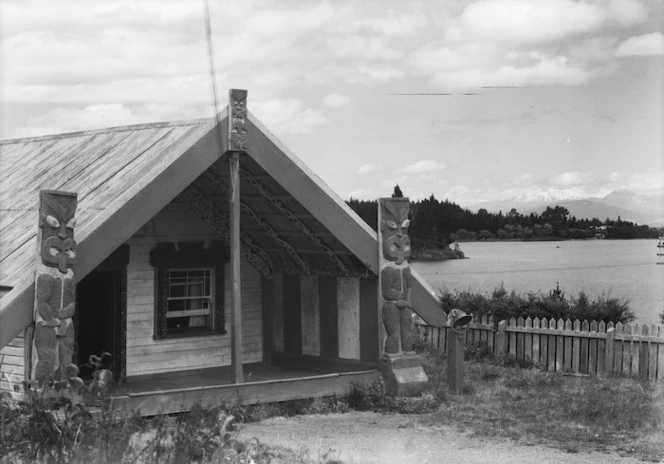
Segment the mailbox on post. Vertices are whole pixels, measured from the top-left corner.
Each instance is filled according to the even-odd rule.
[[[458,393],[463,386],[464,380],[464,349],[465,335],[472,320],[472,316],[459,309],[452,309],[448,315],[448,322],[454,335],[449,337],[448,368],[448,385],[451,392]]]

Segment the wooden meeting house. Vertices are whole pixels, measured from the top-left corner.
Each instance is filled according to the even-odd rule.
[[[384,329],[381,322],[378,236],[333,192],[246,110],[246,91],[231,91],[229,107],[210,119],[147,124],[4,141],[0,145],[0,389],[10,391],[34,375],[35,271],[38,260],[40,191],[75,193],[75,313],[72,317],[74,362],[83,366],[90,356],[108,352],[116,404],[151,414],[185,410],[195,403],[214,404],[239,400],[248,403],[277,401],[345,393],[353,382],[371,382],[379,378],[378,362],[383,352]],[[442,326],[445,317],[433,293],[416,272],[412,271],[411,305],[416,313],[433,326]],[[80,377],[92,375],[82,367]]]

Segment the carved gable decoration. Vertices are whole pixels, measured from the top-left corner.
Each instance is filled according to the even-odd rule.
[[[247,90],[230,89],[229,93],[229,114],[228,118],[229,124],[229,145],[228,149],[232,151],[247,151]]]

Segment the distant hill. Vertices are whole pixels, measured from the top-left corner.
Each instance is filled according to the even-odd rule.
[[[541,198],[532,200],[515,198],[511,200],[488,202],[475,205],[473,209],[483,208],[491,212],[501,211],[505,214],[515,207],[520,214],[541,213],[549,206],[553,207],[557,205],[566,208],[573,217],[590,219],[595,217],[603,221],[607,218],[615,220],[619,217],[623,220],[658,227],[664,227],[664,195],[654,196],[641,195],[625,191],[615,191],[602,198],[591,198],[572,200],[565,200],[553,198]]]

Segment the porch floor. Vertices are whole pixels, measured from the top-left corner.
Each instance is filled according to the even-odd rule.
[[[348,392],[352,383],[371,383],[380,377],[374,364],[369,363],[319,362],[311,363],[303,362],[304,366],[282,365],[268,365],[261,363],[244,364],[244,384],[231,384],[231,366],[200,370],[186,371],[131,377],[124,383],[114,386],[111,394],[115,409],[127,412],[138,411],[143,416],[181,412],[189,410],[196,404],[209,407],[214,405],[239,403],[248,404],[265,403],[344,394]]]

